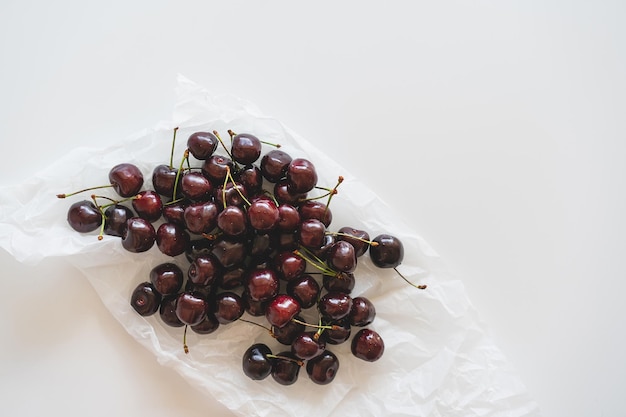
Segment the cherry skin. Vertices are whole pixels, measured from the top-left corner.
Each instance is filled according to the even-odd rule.
[[[189,202],[185,200],[174,202],[170,202],[163,205],[162,214],[163,219],[167,222],[179,224],[182,226],[185,226],[184,216],[184,212]]]
[[[306,331],[299,334],[294,340],[291,345],[291,352],[297,357],[304,360],[311,359],[323,353],[326,347],[326,343],[316,331]]]
[[[283,203],[278,206],[279,218],[277,225],[277,229],[284,232],[294,232],[296,231],[301,220],[300,215],[298,209],[294,206],[290,204]]]
[[[299,208],[298,208],[301,220],[314,219],[320,220],[327,227],[329,227],[332,221],[332,212],[329,207],[325,204],[319,201],[315,200],[309,200],[300,204]]]
[[[211,132],[195,132],[188,137],[187,144],[187,148],[193,157],[199,160],[205,160],[212,156],[216,150],[219,142],[217,136]]]
[[[213,192],[213,196],[215,203],[222,207],[224,206],[224,200],[226,205],[231,205],[243,208],[246,204],[246,200],[249,196],[245,187],[241,182],[227,182],[225,189],[223,183],[215,187]]]
[[[272,262],[280,278],[288,282],[303,275],[306,269],[307,263],[303,257],[291,251],[282,251],[276,254]]]
[[[257,166],[249,164],[237,172],[234,177],[237,182],[243,185],[246,195],[255,195],[261,193],[263,186],[263,177],[261,171]]]
[[[247,254],[247,247],[245,243],[237,239],[234,239],[225,235],[223,235],[214,241],[211,250],[212,253],[224,268],[231,269],[242,264],[246,258]]]
[[[108,235],[120,237],[123,235],[126,228],[127,222],[134,214],[131,209],[121,204],[115,204],[106,208],[104,213],[105,217],[105,222],[104,233]]]
[[[259,232],[268,232],[275,228],[280,219],[280,215],[279,210],[275,203],[270,198],[258,198],[251,203],[246,212],[249,223],[252,228]]]
[[[331,275],[324,274],[322,284],[325,289],[330,292],[335,291],[343,292],[347,294],[350,294],[354,288],[355,284],[355,277],[353,273],[341,273],[343,274]]]
[[[163,254],[174,257],[184,253],[186,250],[190,242],[190,237],[187,231],[181,225],[174,223],[163,223],[157,228],[156,235],[156,245]]]
[[[206,287],[218,282],[221,278],[222,272],[222,267],[216,258],[212,254],[208,253],[205,255],[195,257],[188,267],[187,274],[188,279],[196,286]]]
[[[73,203],[68,210],[67,217],[68,224],[76,231],[82,233],[87,233],[98,229],[102,223],[102,214],[92,201],[84,200]]]
[[[354,336],[351,343],[351,351],[354,356],[368,362],[374,362],[381,358],[385,349],[385,345],[381,336],[375,331],[368,328],[362,328]]]
[[[332,329],[328,329],[323,332],[322,336],[328,344],[336,345],[341,344],[345,342],[350,339],[352,327],[348,317],[338,320],[323,320],[323,324],[327,326],[332,326]]]
[[[189,327],[196,333],[199,334],[209,334],[214,332],[221,326],[215,315],[211,313],[207,313],[204,319],[197,324]]]
[[[326,228],[324,224],[319,219],[309,219],[301,222],[298,229],[298,238],[301,245],[312,249],[319,248],[323,245]]]
[[[306,193],[312,190],[317,185],[318,177],[314,164],[306,158],[294,158],[289,164],[286,172],[286,176],[289,192],[293,194],[298,193]]]
[[[159,315],[163,323],[171,327],[181,327],[185,325],[178,318],[176,314],[176,302],[178,298],[178,294],[171,294],[163,297],[159,309]]]
[[[152,224],[147,220],[140,217],[132,217],[127,222],[126,230],[121,238],[122,240],[122,245],[127,251],[138,253],[147,251],[154,246],[156,239],[156,232]]]
[[[204,161],[201,168],[206,177],[210,179],[213,183],[218,184],[223,184],[228,172],[229,171],[233,171],[234,166],[233,162],[229,157],[217,154],[213,154],[208,158]]]
[[[327,349],[323,353],[307,361],[306,370],[309,377],[314,383],[321,385],[325,385],[330,383],[334,380],[339,369],[339,361],[336,355]]]
[[[251,299],[255,301],[265,302],[271,300],[278,294],[279,288],[279,278],[272,268],[262,268],[260,269],[254,269],[249,272],[246,281],[246,288]]]
[[[269,376],[272,370],[273,360],[267,356],[272,354],[271,349],[265,344],[259,343],[255,343],[248,348],[244,353],[242,359],[242,367],[244,374],[253,380],[262,380]]]
[[[286,294],[279,294],[269,302],[266,308],[265,317],[271,326],[282,327],[291,321],[301,311],[301,307],[296,299]]]
[[[285,177],[274,184],[273,190],[273,194],[277,201],[281,204],[290,204],[296,206],[303,200],[306,199],[307,193],[301,193],[291,192],[288,187],[288,182]]]
[[[223,233],[231,237],[242,236],[246,233],[248,224],[246,213],[244,210],[237,206],[229,205],[224,208],[219,214],[217,218],[217,226],[221,229]]]
[[[231,149],[231,153],[235,161],[243,165],[255,163],[261,155],[262,147],[261,141],[254,135],[247,133],[241,133],[232,136],[231,141],[232,142]]]
[[[144,178],[142,172],[136,165],[129,163],[122,163],[114,166],[109,172],[109,181],[118,195],[124,198],[128,198],[134,196],[139,193],[144,182]]]
[[[163,205],[162,200],[159,194],[152,190],[140,191],[132,201],[132,205],[138,216],[144,218],[150,222],[155,222],[161,217]]]
[[[318,304],[318,308],[323,317],[329,318],[333,320],[339,320],[349,315],[353,304],[352,299],[348,294],[341,292],[329,292],[320,298]]]
[[[221,324],[226,324],[234,322],[242,316],[245,311],[245,303],[240,295],[231,291],[226,291],[216,295],[214,303],[213,312],[217,320]]]
[[[157,312],[161,302],[162,296],[154,287],[151,282],[143,282],[136,286],[131,295],[131,299],[130,303],[133,309],[141,316],[149,316]]]
[[[293,318],[297,321],[290,321],[282,327],[272,326],[271,330],[274,337],[278,342],[284,345],[291,345],[297,336],[301,333],[305,331],[306,327],[303,323],[303,317],[297,315]]]
[[[350,273],[354,272],[357,266],[357,259],[356,252],[353,245],[347,241],[343,240],[338,240],[328,250],[326,257],[327,264],[332,270],[345,273]]]
[[[204,201],[209,199],[213,190],[213,186],[209,179],[204,176],[201,172],[195,171],[187,171],[182,177],[180,181],[180,191],[185,198],[194,201]]]
[[[317,281],[310,275],[307,274],[290,280],[287,284],[286,290],[287,294],[295,298],[300,304],[303,309],[310,308],[316,304],[320,293],[320,287]]]
[[[271,374],[272,378],[278,383],[286,386],[293,385],[298,379],[300,368],[303,366],[301,361],[289,351],[284,351],[278,353],[274,359]]]
[[[359,257],[366,253],[369,247],[370,236],[367,232],[362,230],[353,228],[348,226],[344,226],[339,229],[337,239],[346,241],[353,245],[357,257]]]
[[[404,248],[402,242],[397,237],[387,234],[381,234],[372,239],[372,243],[376,241],[377,245],[370,245],[369,250],[370,257],[375,266],[382,268],[395,268],[402,263],[404,255]]]
[[[180,321],[185,324],[191,326],[199,324],[206,316],[209,307],[207,301],[199,295],[189,291],[185,291],[179,295],[176,304],[176,314]]]
[[[174,187],[178,173],[177,169],[165,164],[161,164],[156,166],[153,170],[152,177],[152,185],[155,191],[162,196],[167,197],[173,197]]]
[[[217,217],[219,213],[218,205],[211,201],[207,201],[203,202],[198,202],[192,203],[185,207],[184,214],[183,216],[185,225],[189,232],[196,234],[208,233],[212,231],[217,224]]]
[[[150,281],[158,292],[163,295],[169,295],[177,293],[182,287],[184,279],[183,272],[179,266],[171,262],[165,262],[153,267],[149,274]]]
[[[270,182],[275,183],[284,178],[289,164],[292,160],[292,157],[287,153],[281,150],[273,149],[265,153],[260,162],[260,169],[263,176]]]
[[[351,325],[357,327],[363,327],[368,325],[372,323],[375,318],[376,314],[376,310],[374,304],[367,298],[363,296],[353,297],[352,303],[352,307],[349,316],[349,320]]]

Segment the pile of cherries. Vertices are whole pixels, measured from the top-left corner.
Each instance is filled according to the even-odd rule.
[[[151,188],[146,190],[143,173],[135,164],[124,162],[111,168],[107,184],[56,196],[62,198],[102,188],[114,188],[117,198],[93,194],[70,205],[66,219],[72,228],[81,233],[99,232],[98,239],[108,236],[119,238],[124,249],[136,253],[146,252],[155,246],[171,259],[154,266],[145,281],[138,284],[130,295],[130,305],[141,316],[158,315],[164,324],[173,327],[184,327],[183,346],[187,353],[187,328],[201,335],[213,333],[223,326],[242,321],[265,328],[277,343],[276,353],[265,343],[254,343],[242,353],[243,373],[255,381],[270,376],[281,385],[295,384],[302,366],[313,382],[326,385],[334,379],[339,367],[339,360],[330,347],[349,341],[354,357],[371,362],[381,359],[385,348],[382,336],[368,326],[375,320],[376,310],[369,298],[353,295],[358,259],[367,253],[375,267],[396,269],[404,258],[403,242],[391,234],[380,234],[371,240],[368,232],[347,226],[331,231],[332,214],[330,203],[343,180],[340,176],[333,188],[320,186],[315,165],[307,158],[293,157],[280,149],[280,145],[267,143],[252,134],[229,131],[230,143],[226,144],[217,132],[195,132],[188,137],[184,154],[178,166],[173,164],[177,127],[174,131],[169,163],[153,167]],[[422,290],[426,286],[413,284],[397,273],[410,284]]]

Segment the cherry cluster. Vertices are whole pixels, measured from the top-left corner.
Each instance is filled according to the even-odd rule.
[[[157,315],[169,327],[184,327],[183,346],[187,353],[187,328],[198,334],[209,334],[236,321],[264,327],[277,343],[276,353],[265,343],[253,343],[242,354],[243,373],[252,379],[260,380],[270,376],[283,386],[295,383],[303,366],[313,383],[328,384],[334,379],[340,362],[330,347],[349,341],[353,356],[372,363],[382,357],[385,347],[382,336],[370,327],[376,315],[376,308],[368,298],[353,294],[358,259],[367,253],[375,267],[396,269],[404,257],[403,243],[396,237],[385,233],[370,239],[369,232],[346,226],[331,231],[332,215],[330,204],[344,178],[339,177],[334,187],[320,187],[315,165],[306,158],[294,157],[280,149],[280,145],[263,142],[254,134],[229,132],[230,143],[226,145],[217,131],[190,134],[179,166],[173,164],[177,127],[174,131],[169,163],[156,166],[151,173],[152,187],[146,189],[143,172],[133,163],[122,163],[111,168],[107,184],[56,196],[62,198],[101,188],[113,188],[119,198],[94,194],[70,205],[66,219],[72,228],[81,233],[99,232],[98,239],[110,236],[119,238],[124,249],[136,253],[146,252],[155,246],[170,259],[153,267],[145,281],[138,284],[130,295],[130,305],[141,316]],[[410,284],[422,290],[426,286],[413,284],[397,273]],[[262,154],[265,146],[271,149]]]

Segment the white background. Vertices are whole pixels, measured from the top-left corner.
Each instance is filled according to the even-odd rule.
[[[545,416],[623,416],[626,409],[623,388],[626,383],[626,325],[624,252],[626,231],[626,126],[626,6],[620,1],[401,2],[342,1],[338,2],[175,1],[5,1],[0,2],[0,137],[2,141],[1,184],[16,184],[74,147],[96,145],[123,138],[170,118],[175,96],[176,75],[180,73],[218,93],[230,93],[246,98],[321,148],[389,202],[444,259],[465,288],[496,341],[518,371]],[[5,415],[231,416],[223,405],[202,397],[176,373],[164,368],[110,316],[83,275],[53,258],[33,267],[22,265],[2,250],[0,289],[0,401]]]

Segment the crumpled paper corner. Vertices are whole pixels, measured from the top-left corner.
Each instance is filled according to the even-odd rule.
[[[181,75],[177,75],[177,100],[171,120],[162,121],[121,141],[102,148],[77,148],[19,185],[2,187],[0,194],[0,246],[21,262],[35,264],[47,257],[61,257],[83,272],[111,313],[136,340],[150,350],[161,364],[178,372],[194,386],[223,403],[240,416],[310,415],[325,416],[406,416],[451,417],[482,416],[539,416],[539,408],[503,353],[495,344],[468,298],[461,282],[447,276],[444,262],[428,244],[397,216],[388,216],[392,210],[371,190],[311,143],[248,101],[231,95],[217,95]],[[391,270],[379,270],[365,257],[359,258],[357,281],[353,294],[367,296],[376,305],[377,315],[371,326],[385,339],[385,353],[379,361],[368,364],[350,355],[349,343],[328,347],[339,357],[340,367],[336,379],[328,386],[319,386],[309,381],[303,368],[296,384],[285,388],[271,380],[251,381],[241,372],[241,356],[252,340],[266,343],[277,352],[286,348],[275,341],[262,329],[240,322],[221,327],[213,334],[201,336],[188,331],[189,355],[182,352],[182,329],[164,326],[157,316],[141,317],[129,305],[130,292],[140,281],[146,281],[151,268],[171,258],[160,253],[156,247],[145,253],[136,254],[123,250],[118,239],[108,236],[101,242],[92,234],[78,234],[68,227],[66,219],[68,205],[82,196],[59,200],[54,194],[106,182],[109,168],[120,162],[133,162],[143,170],[149,188],[152,167],[169,159],[172,129],[177,126],[179,130],[175,155],[183,155],[187,135],[199,130],[246,131],[282,145],[281,149],[295,156],[307,157],[316,164],[320,183],[333,184],[340,174],[346,178],[339,196],[333,199],[333,229],[346,225],[369,231],[372,236],[382,233],[396,234],[405,244],[405,259],[400,268],[409,280],[428,284],[428,290],[420,291],[407,285]],[[183,265],[187,262],[181,255],[173,260]]]

